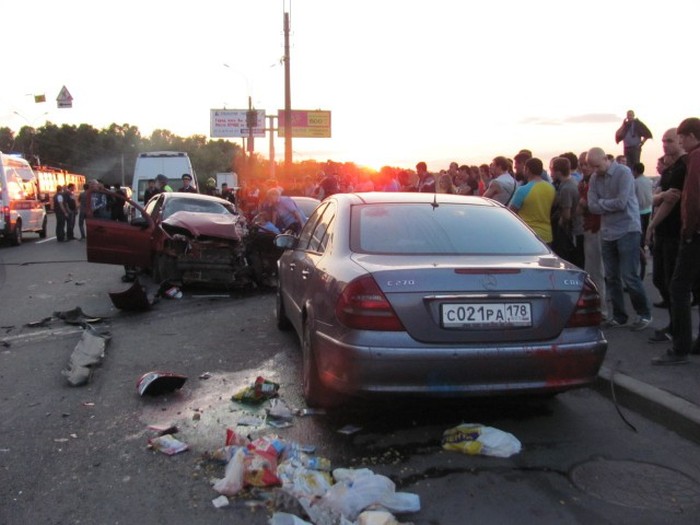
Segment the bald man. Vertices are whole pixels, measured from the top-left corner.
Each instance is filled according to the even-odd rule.
[[[595,147],[588,152],[587,159],[588,165],[593,171],[588,192],[588,208],[590,212],[601,216],[601,228],[602,248],[608,295],[611,299],[613,308],[612,317],[604,324],[608,329],[625,325],[628,321],[623,292],[623,282],[629,292],[631,303],[638,316],[630,328],[634,331],[641,331],[651,324],[652,319],[649,302],[639,274],[640,265],[639,250],[641,239],[641,225],[634,181],[631,171],[626,167],[608,159],[602,148]]]

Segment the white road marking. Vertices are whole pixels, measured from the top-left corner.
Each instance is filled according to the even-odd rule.
[[[42,240],[38,241],[34,244],[40,244],[48,242],[55,240],[56,240],[56,238],[55,236]]]

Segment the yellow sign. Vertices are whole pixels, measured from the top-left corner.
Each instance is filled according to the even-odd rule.
[[[323,110],[291,110],[292,137],[297,138],[331,138],[331,112]],[[283,137],[285,133],[285,110],[278,110],[278,136]]]

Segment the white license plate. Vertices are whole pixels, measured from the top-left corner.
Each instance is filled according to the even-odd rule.
[[[442,304],[442,323],[444,327],[528,327],[532,325],[531,316],[531,303],[469,303],[465,304]]]

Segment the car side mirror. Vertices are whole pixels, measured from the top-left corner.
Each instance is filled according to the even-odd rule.
[[[275,237],[274,243],[276,247],[286,250],[294,249],[297,243],[297,239],[294,235],[288,234],[280,234]]]
[[[137,227],[138,227],[142,229],[147,229],[149,224],[147,219],[143,217],[138,217],[133,219],[132,218],[131,225]]]

